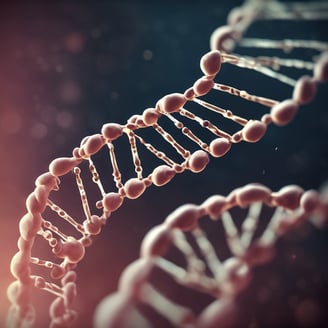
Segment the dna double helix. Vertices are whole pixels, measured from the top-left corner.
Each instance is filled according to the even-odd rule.
[[[188,171],[198,173],[204,171],[211,157],[218,158],[228,154],[232,146],[241,142],[256,143],[262,139],[270,125],[284,126],[292,122],[300,107],[311,103],[320,87],[328,78],[328,44],[320,41],[287,39],[276,41],[264,39],[246,38],[247,31],[255,21],[277,19],[323,19],[326,8],[326,4],[291,4],[274,1],[246,1],[241,7],[233,10],[228,17],[228,25],[219,28],[212,34],[210,42],[212,49],[200,58],[200,69],[202,76],[183,92],[172,93],[163,97],[152,107],[146,109],[140,114],[133,115],[125,124],[107,123],[103,125],[100,132],[83,138],[79,146],[72,150],[72,156],[56,158],[50,163],[48,172],[41,174],[35,181],[35,188],[26,200],[27,213],[20,219],[19,228],[18,252],[13,256],[10,269],[16,280],[8,287],[8,294],[11,304],[7,321],[9,327],[31,327],[35,321],[35,311],[31,298],[33,291],[38,288],[55,296],[49,308],[51,327],[68,327],[74,324],[77,314],[73,306],[76,295],[76,268],[111,215],[121,207],[126,199],[137,199],[152,185],[160,187],[166,185],[178,174]],[[192,233],[195,237],[211,270],[218,277],[209,278],[203,273],[204,266],[193,254],[179,229],[186,223],[173,224],[168,231],[166,225],[159,228],[164,237],[154,240],[158,243],[173,243],[187,258],[188,270],[176,267],[160,257],[155,259],[146,256],[138,262],[149,273],[154,266],[158,265],[188,287],[193,286],[217,297],[222,294],[230,296],[220,301],[234,303],[232,295],[239,293],[238,280],[225,281],[236,277],[236,270],[246,274],[241,279],[241,284],[245,286],[251,271],[252,238],[258,216],[260,211],[258,202],[263,202],[278,209],[262,238],[255,239],[255,243],[265,241],[271,253],[276,236],[285,225],[292,227],[315,212],[324,217],[326,208],[318,193],[303,204],[300,190],[290,196],[294,202],[292,206],[276,200],[274,194],[265,187],[249,186],[251,198],[244,204],[234,200],[224,201],[222,220],[233,259],[226,265],[220,263],[202,230],[192,225]],[[227,84],[220,83],[221,70],[232,67],[242,75],[254,72],[291,89],[287,99],[275,99]],[[207,314],[197,319],[188,310],[172,304],[146,284],[147,275],[138,282],[129,278],[123,284],[129,286],[133,300],[141,297],[134,288],[145,284],[151,296],[143,296],[145,301],[152,303],[158,310],[170,306],[176,307],[176,317],[171,318],[172,325],[205,325]],[[78,191],[78,202],[72,208],[83,205],[83,219],[75,217],[54,198],[58,199],[66,180],[73,181]],[[251,215],[246,220],[240,239],[227,210],[230,206],[250,205]],[[221,94],[228,94],[263,109],[239,115],[240,110],[220,107]],[[310,55],[308,60],[273,56],[260,56],[262,48],[276,50],[292,54],[295,49]],[[109,163],[107,170],[111,170],[113,190],[106,189],[102,173],[96,162],[98,157],[106,158]],[[181,221],[209,214],[201,205],[185,215],[183,211]],[[52,258],[43,259],[35,254],[39,245],[46,245],[53,254]],[[124,147],[131,155],[130,163],[121,160],[115,149]],[[117,293],[115,301],[134,313],[128,300]],[[255,56],[235,54],[234,49],[239,47],[245,49],[251,48]],[[133,165],[133,177],[124,175],[126,165]],[[95,187],[92,195],[85,186],[90,179]],[[67,231],[63,230],[57,222],[67,222]],[[136,312],[136,316],[146,325],[146,320]],[[286,68],[293,71],[290,75],[283,73]],[[233,292],[225,293],[226,284]],[[126,318],[125,311],[117,313]],[[145,237],[146,244],[151,238]],[[290,199],[287,192],[287,204]],[[254,229],[248,229],[253,223]],[[149,156],[155,160],[148,161]],[[226,268],[221,272],[221,266]]]
[[[286,186],[277,192],[273,192],[268,188],[259,184],[249,184],[234,190],[225,197],[221,195],[213,195],[198,206],[194,204],[186,204],[178,208],[168,216],[162,224],[154,227],[146,234],[141,245],[140,258],[132,263],[123,271],[119,283],[119,291],[105,298],[98,306],[95,317],[95,327],[159,327],[158,321],[151,321],[140,308],[140,304],[145,304],[165,318],[173,327],[231,327],[242,324],[238,320],[238,306],[236,300],[239,294],[251,283],[254,267],[262,265],[270,261],[274,255],[275,245],[278,239],[305,222],[311,217],[321,224],[327,223],[328,213],[327,190],[320,194],[313,190],[305,191],[300,187],[295,185]],[[158,271],[165,274],[178,285],[211,296],[213,300],[196,315],[188,306],[175,302],[167,294],[168,285],[173,283],[167,278],[162,278]],[[224,233],[224,240],[231,256],[226,257],[222,262],[217,254],[223,251],[217,240],[211,242],[203,228],[202,222],[207,216],[215,223],[220,222]],[[243,220],[239,212],[237,219],[230,213],[235,206],[247,210]],[[204,226],[208,231],[219,230],[208,224]],[[255,237],[256,230],[262,225],[260,236]],[[270,216],[263,208],[275,209]],[[235,222],[242,220],[240,231]],[[177,255],[172,249],[178,251],[181,255]]]

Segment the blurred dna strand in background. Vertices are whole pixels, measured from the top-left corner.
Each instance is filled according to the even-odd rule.
[[[198,206],[194,204],[186,204],[178,208],[167,217],[163,223],[151,229],[143,239],[139,259],[131,263],[122,273],[119,284],[119,289],[116,293],[106,297],[99,305],[95,314],[95,327],[159,327],[158,321],[153,323],[140,309],[140,304],[144,304],[162,316],[175,327],[232,327],[238,324],[238,305],[235,299],[252,281],[252,269],[270,261],[274,255],[274,246],[278,239],[305,222],[310,221],[321,227],[328,224],[328,207],[327,188],[321,194],[313,190],[304,191],[301,187],[294,185],[285,186],[277,192],[273,192],[262,184],[249,184],[234,190],[225,197],[221,195],[213,195]],[[181,300],[177,303],[166,295],[169,288],[178,290],[179,285],[195,291],[207,294],[212,297],[212,301],[199,312],[198,316]],[[208,222],[208,218],[216,224],[219,220],[224,233],[223,238],[218,242],[218,232],[215,242],[211,242],[202,226],[212,234],[220,230]],[[223,253],[222,240],[223,239],[231,255],[222,260],[218,254]],[[237,218],[230,213],[236,206],[244,210],[244,220],[239,212]],[[173,281],[177,286],[167,288]],[[201,222],[207,218],[207,224]],[[163,279],[163,273],[168,276]],[[197,299],[197,294],[192,296]]]

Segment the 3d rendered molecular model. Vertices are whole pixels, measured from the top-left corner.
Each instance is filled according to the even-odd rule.
[[[328,19],[328,4],[324,2],[289,2],[249,0],[229,13],[227,24],[216,29],[210,37],[210,50],[200,58],[200,77],[184,91],[167,94],[141,113],[133,115],[124,123],[104,123],[100,132],[85,137],[69,156],[52,160],[47,171],[36,178],[35,188],[26,199],[26,212],[19,221],[18,250],[12,259],[10,270],[15,279],[8,287],[7,294],[11,304],[7,319],[7,327],[35,327],[39,309],[33,305],[33,292],[41,289],[53,296],[49,308],[49,327],[75,327],[79,314],[75,307],[79,286],[79,264],[98,240],[114,214],[129,200],[135,201],[150,189],[156,187],[166,188],[179,174],[206,172],[209,163],[217,163],[242,142],[256,144],[247,146],[251,148],[263,139],[274,125],[288,129],[305,106],[310,108],[320,90],[328,87],[324,84],[328,79],[328,42],[317,40],[312,35],[307,39],[295,39],[291,34],[282,39],[272,39],[268,36],[248,37],[248,31],[258,22],[268,22],[274,26],[279,21],[315,21]],[[328,188],[304,190],[302,186],[288,184],[277,191],[272,191],[270,185],[252,182],[230,190],[225,197],[219,193],[208,198],[199,205],[188,203],[173,211],[162,223],[150,227],[141,244],[140,257],[127,266],[121,275],[118,290],[105,297],[96,308],[93,323],[96,328],[115,327],[232,327],[240,325],[237,299],[253,281],[254,268],[266,264],[272,260],[279,239],[308,223],[323,230],[328,222]],[[227,81],[231,75],[240,76],[241,86],[221,80],[223,70]],[[281,85],[284,91],[281,97],[271,96],[271,85]],[[222,95],[233,98],[228,108],[220,103]],[[61,197],[70,199],[70,207],[62,206]],[[266,85],[257,85],[256,75],[266,80]],[[188,293],[201,300],[188,303]],[[82,215],[76,215],[74,208],[82,208]],[[171,291],[179,289],[184,299]],[[244,110],[245,104],[250,105],[251,110]],[[317,131],[307,130],[308,136]]]

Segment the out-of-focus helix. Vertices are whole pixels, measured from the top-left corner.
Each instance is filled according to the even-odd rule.
[[[140,309],[141,304],[146,305],[162,316],[175,327],[190,327],[209,328],[234,326],[238,317],[238,304],[235,299],[252,281],[252,269],[270,261],[274,255],[274,247],[278,239],[304,223],[312,221],[317,227],[326,227],[328,222],[328,191],[324,188],[321,193],[312,190],[304,191],[301,187],[294,185],[285,186],[277,192],[273,192],[262,184],[249,184],[234,190],[226,196],[216,195],[210,197],[198,206],[194,204],[187,204],[178,208],[169,215],[162,224],[154,227],[146,234],[141,245],[140,258],[129,265],[122,273],[119,284],[119,291],[106,297],[99,305],[95,313],[95,328],[123,327],[158,327],[157,323],[150,320]],[[176,302],[166,295],[165,287],[154,277],[159,276],[158,270],[164,272],[178,285],[207,294],[212,297],[212,301],[197,315],[187,306]],[[221,226],[224,232],[226,245],[231,255],[221,261],[218,255],[221,251],[216,245],[217,241],[211,242],[201,224],[208,218]],[[235,207],[243,209],[246,217],[235,217],[230,213]],[[173,253],[172,248],[180,253],[180,257]],[[218,227],[211,227],[211,231],[219,231]]]

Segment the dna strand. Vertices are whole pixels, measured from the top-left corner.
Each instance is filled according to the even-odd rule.
[[[241,6],[233,8],[229,13],[227,19],[227,25],[218,27],[212,34],[210,40],[210,45],[211,49],[219,49],[230,53],[238,44],[238,47],[279,49],[284,51],[289,52],[296,48],[303,47],[316,49],[320,51],[325,51],[326,47],[325,43],[315,40],[297,40],[293,39],[275,40],[260,38],[244,38],[243,36],[249,27],[257,21],[269,21],[274,20],[285,21],[299,21],[322,20],[326,20],[328,7],[327,3],[320,1],[314,1],[310,3],[306,2],[287,2],[271,1],[249,0],[244,2]],[[293,63],[288,64],[288,61],[279,61],[279,58],[270,57],[258,59],[261,64],[278,69],[280,65],[293,65]],[[297,61],[295,63],[297,67]]]
[[[314,47],[321,55],[308,62],[292,60],[292,66],[296,69],[307,69],[313,72],[313,77],[301,76],[296,80],[291,80],[267,67],[268,63],[260,59],[233,55],[221,50],[211,50],[200,59],[200,67],[203,74],[194,84],[183,93],[174,93],[165,96],[158,101],[153,108],[147,108],[141,115],[133,115],[125,124],[109,123],[103,125],[101,132],[84,138],[79,146],[74,149],[71,157],[57,158],[50,163],[48,171],[36,178],[34,191],[27,197],[26,204],[27,212],[19,222],[20,237],[18,241],[18,251],[14,256],[11,263],[11,271],[16,280],[8,288],[8,296],[12,304],[8,317],[8,326],[19,327],[33,326],[35,312],[30,299],[34,288],[41,289],[54,295],[55,299],[50,307],[51,326],[71,326],[77,315],[72,306],[76,293],[76,274],[74,270],[85,254],[85,249],[91,245],[94,237],[100,234],[102,226],[106,223],[111,214],[122,206],[124,199],[135,199],[141,196],[148,187],[166,185],[176,174],[189,170],[195,173],[203,171],[210,160],[208,154],[214,157],[221,157],[228,153],[232,145],[244,141],[256,144],[264,135],[269,124],[286,125],[293,119],[300,105],[309,103],[315,96],[317,86],[328,79],[327,67],[328,59],[324,51],[328,46],[320,43],[322,47]],[[222,66],[227,63],[241,68],[240,75],[246,68],[293,86],[292,99],[278,100],[252,94],[229,85],[214,82]],[[247,118],[205,100],[205,96],[218,91],[232,95],[268,109],[266,113],[258,117]],[[62,189],[59,183],[67,178],[73,180],[78,190],[80,199],[84,214],[84,220],[77,219],[53,200]],[[127,140],[128,150],[131,154],[134,177],[122,178],[123,165],[119,165],[120,161],[115,152],[116,143],[120,143],[122,139]],[[102,154],[110,160],[115,191],[106,191],[94,158]],[[98,191],[100,199],[92,206],[88,199],[95,196],[87,194],[84,175],[88,172]],[[41,241],[46,242],[55,259],[43,259],[33,255]],[[141,148],[159,162],[158,166],[148,168],[141,156]],[[229,127],[227,131],[218,126],[206,117],[212,113],[226,122]],[[67,232],[61,230],[57,225],[65,221],[70,227]],[[153,144],[153,135],[159,136],[161,143],[157,148]],[[47,273],[35,274],[31,267],[37,270],[44,268]],[[181,134],[187,146],[178,140],[177,132]],[[189,126],[197,126],[201,137]],[[200,112],[200,116],[193,112],[189,106]],[[170,155],[161,150],[169,148]]]
[[[231,191],[227,196],[213,195],[199,205],[187,204],[181,206],[167,216],[163,223],[150,229],[141,243],[140,257],[125,268],[120,278],[118,291],[103,299],[96,310],[94,323],[96,328],[109,327],[159,327],[159,321],[153,322],[140,308],[140,304],[144,304],[163,317],[174,327],[231,327],[235,325],[238,314],[237,297],[251,282],[253,275],[253,268],[269,262],[273,257],[277,240],[302,224],[311,220],[319,227],[327,224],[328,206],[326,191],[319,193],[314,190],[305,191],[297,185],[285,186],[275,193],[262,184],[249,184]],[[197,314],[181,302],[176,302],[166,295],[167,284],[160,283],[159,271],[166,273],[176,285],[210,295],[212,301]],[[221,223],[225,241],[231,255],[222,260],[217,254],[221,251],[217,248],[218,241],[211,242],[204,229],[216,232],[220,229],[202,223],[208,219],[216,224]],[[235,217],[230,213],[235,208],[241,208],[246,215],[237,228],[236,221],[241,221],[241,216]],[[271,208],[270,215],[264,208]],[[260,234],[256,237],[256,230],[260,230]],[[171,250],[175,250],[181,255],[179,256]]]

